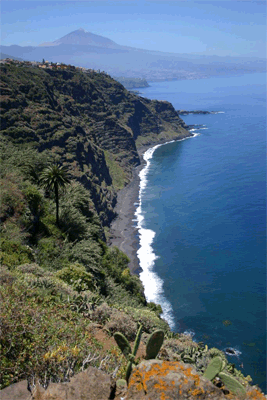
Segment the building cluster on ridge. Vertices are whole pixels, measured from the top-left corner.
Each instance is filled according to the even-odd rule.
[[[77,71],[88,72],[86,73],[95,72],[100,72],[100,70],[96,70],[88,68],[75,66],[57,62],[58,63],[55,63],[48,61],[43,60],[42,62],[34,61],[26,61],[22,60],[22,61],[14,59],[9,58],[5,58],[5,59],[0,60],[0,64],[10,64],[18,66],[34,67],[38,68],[54,70],[60,70]],[[101,71],[101,73],[106,73],[103,71]]]

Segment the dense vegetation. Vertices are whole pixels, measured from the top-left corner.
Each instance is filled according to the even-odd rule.
[[[167,331],[167,324],[158,317],[158,313],[147,307],[139,277],[130,274],[128,267],[128,258],[116,248],[108,247],[105,243],[104,231],[89,194],[82,184],[70,178],[64,189],[59,187],[59,224],[56,220],[55,194],[53,190],[46,190],[40,178],[54,156],[50,152],[38,153],[36,149],[26,146],[19,147],[2,137],[1,160],[1,193],[2,197],[1,222],[1,346],[2,355],[1,385],[5,386],[23,377],[37,374],[42,378],[48,373],[56,379],[57,371],[60,364],[63,372],[58,372],[61,379],[75,360],[75,370],[79,369],[91,347],[97,352],[97,343],[90,344],[92,339],[88,332],[88,323],[95,321],[103,323],[109,322],[108,328],[111,333],[118,329],[127,330],[129,339],[133,336],[138,320],[145,318],[148,332],[155,326],[164,326]],[[128,307],[127,317],[121,310]],[[49,356],[54,352],[55,356]]]
[[[97,339],[93,332],[100,329],[109,336],[120,330],[131,342],[135,337],[139,323],[143,326],[143,341],[154,329],[163,329],[166,337],[161,356],[171,360],[182,360],[196,354],[192,349],[198,349],[199,358],[195,360],[197,370],[202,373],[213,356],[218,355],[218,350],[209,349],[202,358],[201,348],[184,335],[171,333],[167,323],[160,318],[161,306],[145,301],[141,282],[138,277],[130,274],[127,256],[115,247],[107,247],[106,240],[109,223],[115,215],[116,192],[131,179],[131,169],[140,162],[136,147],[170,138],[188,135],[180,118],[169,103],[145,100],[130,94],[118,83],[105,74],[42,70],[6,64],[2,68],[2,118],[0,150],[1,172],[0,176],[1,192],[0,314],[1,326],[0,341],[1,359],[0,388],[24,378],[32,382],[38,380],[46,387],[50,381],[63,381],[89,364],[100,367],[118,377],[125,374],[126,362],[114,344],[105,349],[103,341]],[[246,379],[232,367],[232,372],[244,383]]]
[[[106,246],[106,235],[109,223],[115,216],[116,192],[130,180],[132,168],[140,163],[136,145],[140,134],[144,143],[161,140],[168,136],[187,135],[177,114],[169,103],[160,104],[132,95],[121,85],[103,73],[86,74],[79,71],[62,71],[44,70],[13,64],[3,64],[1,68],[1,87],[2,91],[1,114],[1,262],[1,333],[2,366],[1,379],[2,387],[22,378],[37,375],[41,378],[62,379],[67,370],[72,373],[80,368],[91,348],[94,353],[99,350],[88,332],[88,324],[96,321],[106,325],[109,332],[119,329],[125,332],[129,339],[133,338],[138,321],[142,321],[147,332],[156,327],[162,327],[167,331],[168,325],[159,318],[160,307],[147,305],[144,297],[142,284],[138,277],[130,274],[127,256],[117,249]],[[155,107],[162,108],[162,115],[156,112]]]

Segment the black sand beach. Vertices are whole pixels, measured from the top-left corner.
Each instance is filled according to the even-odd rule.
[[[140,273],[139,261],[137,256],[137,252],[139,245],[138,231],[134,224],[133,220],[135,216],[136,207],[134,203],[137,203],[139,198],[139,186],[140,182],[139,173],[145,165],[142,155],[149,147],[148,147],[139,154],[141,162],[141,165],[133,169],[133,173],[131,182],[126,187],[119,191],[115,210],[118,215],[111,225],[109,241],[109,244],[117,247],[126,254],[130,259],[129,268],[132,273]]]

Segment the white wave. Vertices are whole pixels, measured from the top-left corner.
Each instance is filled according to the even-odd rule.
[[[200,132],[193,132],[193,136],[191,137],[196,137],[200,135]],[[191,132],[194,130],[190,131]]]
[[[189,329],[189,330],[184,331],[183,334],[192,338],[195,336],[195,332],[194,331]]]
[[[216,114],[224,114],[226,112],[222,111],[219,111],[215,112],[212,113]]]
[[[147,176],[151,162],[150,161],[153,156],[154,151],[159,147],[176,141],[174,140],[163,144],[159,144],[149,149],[144,153],[143,157],[146,162],[145,166],[139,173],[140,180],[139,199],[138,206],[135,213],[135,222],[137,219],[137,225],[139,236],[139,242],[140,246],[137,254],[142,271],[140,274],[140,278],[144,286],[146,301],[152,301],[161,305],[163,312],[163,318],[168,322],[171,329],[175,330],[175,325],[173,311],[171,304],[164,295],[163,284],[163,280],[154,271],[155,262],[158,257],[155,253],[152,244],[156,234],[153,230],[144,228],[144,213],[142,209],[142,198],[147,185]],[[199,134],[195,134],[189,138],[197,136]],[[183,140],[188,138],[184,138]]]
[[[175,325],[173,315],[173,310],[171,305],[168,300],[164,297],[163,280],[153,271],[155,260],[159,257],[155,255],[152,245],[155,236],[155,232],[149,229],[140,228],[139,233],[140,247],[137,253],[137,255],[140,261],[140,266],[142,270],[140,277],[144,285],[145,290],[145,294],[147,301],[152,301],[156,303],[161,305],[163,312],[163,318],[166,319],[172,329],[174,329]]]

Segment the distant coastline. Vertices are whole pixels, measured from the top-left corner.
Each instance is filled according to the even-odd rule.
[[[190,111],[184,110],[177,110],[178,114],[181,115],[199,114],[215,114],[219,112],[217,111],[211,111],[195,110]]]

